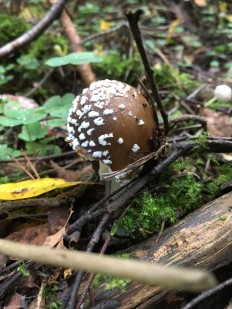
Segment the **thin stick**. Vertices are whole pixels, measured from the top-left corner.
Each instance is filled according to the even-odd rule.
[[[175,290],[192,291],[201,291],[216,286],[217,282],[213,275],[205,271],[194,269],[179,268],[175,267],[160,265],[157,263],[141,262],[134,260],[128,260],[91,253],[60,249],[53,249],[27,244],[18,243],[6,240],[0,239],[0,253],[9,256],[16,256],[21,259],[29,259],[43,264],[56,266],[64,268],[71,268],[84,271],[97,272],[114,276],[119,276],[123,278],[127,278],[149,284],[156,285]]]

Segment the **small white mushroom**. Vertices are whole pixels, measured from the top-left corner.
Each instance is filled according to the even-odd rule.
[[[232,96],[232,91],[231,87],[230,87],[226,85],[219,85],[215,88],[214,93],[214,95],[216,99],[222,102],[227,102],[231,100]]]

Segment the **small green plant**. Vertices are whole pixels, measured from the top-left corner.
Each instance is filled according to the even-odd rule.
[[[64,307],[61,300],[57,297],[57,292],[58,294],[59,289],[57,285],[47,285],[44,290],[44,295],[46,302],[46,308],[49,309],[60,309],[64,308]]]
[[[14,76],[11,72],[11,71],[15,66],[13,64],[9,64],[5,66],[0,65],[0,85],[7,84],[8,82],[8,81],[12,80]]]
[[[59,127],[65,125],[67,120],[68,111],[75,96],[71,93],[67,93],[62,97],[58,96],[54,96],[47,100],[42,107],[31,109],[22,109],[18,102],[2,102],[0,105],[0,125],[3,132],[1,137],[4,142],[4,128],[7,133],[8,128],[14,127],[18,134],[19,140],[25,143],[25,148],[28,155],[36,155],[34,154],[46,155],[52,153],[61,153],[61,148],[54,144],[56,137],[54,136],[48,136],[49,128]],[[9,146],[8,144],[15,144],[5,138],[5,142],[0,147],[0,160],[5,160],[20,156],[22,151]]]
[[[103,59],[102,63],[98,64],[97,62],[92,65],[95,72],[96,71],[98,75],[104,79],[106,75],[109,79],[113,79],[124,80],[126,72],[132,72],[133,74],[133,78],[132,76],[128,76],[128,82],[132,82],[133,79],[134,81],[134,74],[140,74],[142,69],[141,62],[138,53],[135,53],[133,56],[129,57],[125,56],[127,55],[120,55],[118,51],[114,50],[110,50],[105,54],[103,55]]]
[[[10,180],[8,176],[2,176],[4,177],[0,177],[0,184],[6,184],[10,182]]]
[[[23,277],[28,277],[30,273],[29,272],[29,271],[24,264],[20,264],[22,265],[18,266],[17,270],[21,273]]]

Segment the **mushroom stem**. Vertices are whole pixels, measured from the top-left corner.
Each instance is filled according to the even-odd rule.
[[[114,192],[119,189],[122,185],[119,181],[116,181],[116,179],[117,178],[113,177],[109,179],[108,178],[106,179],[104,178],[104,174],[111,172],[111,171],[110,167],[100,161],[99,168],[99,172],[100,180],[104,181],[105,187],[105,196],[106,196]]]

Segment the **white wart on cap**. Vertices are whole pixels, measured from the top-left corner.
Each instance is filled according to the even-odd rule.
[[[156,128],[151,107],[142,94],[132,87],[124,83],[113,80],[102,80],[97,82],[92,83],[89,88],[84,89],[81,95],[77,96],[74,101],[67,120],[68,137],[67,140],[74,149],[88,160],[99,160],[110,167],[112,171],[123,169],[129,164],[139,159],[152,151],[152,141],[156,135]]]

